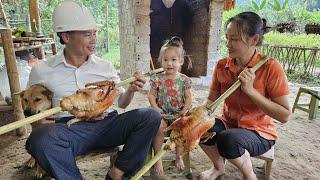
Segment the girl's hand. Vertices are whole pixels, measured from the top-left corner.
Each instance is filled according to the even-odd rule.
[[[164,114],[164,113],[162,109],[158,107],[155,107],[155,108],[161,115],[162,117]]]
[[[182,116],[186,114],[187,112],[187,110],[181,110],[179,113],[180,116]]]
[[[246,68],[240,73],[239,78],[241,81],[241,90],[246,94],[250,94],[251,92],[255,90],[253,86],[253,85],[255,78],[255,73],[250,69]]]

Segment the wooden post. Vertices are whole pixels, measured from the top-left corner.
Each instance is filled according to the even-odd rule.
[[[27,31],[30,32],[32,31],[31,26],[30,17],[29,13],[27,16],[26,14],[26,21]]]
[[[2,29],[0,30],[2,41],[4,52],[5,58],[5,62],[7,69],[7,73],[9,81],[10,88],[12,100],[13,112],[15,119],[23,119],[24,117],[20,97],[18,96],[12,95],[15,93],[20,92],[19,74],[18,73],[17,69],[15,53],[13,43],[12,37],[12,33],[8,24],[3,8],[2,1],[0,0],[0,15],[4,22],[2,23],[8,28],[6,29]],[[19,136],[23,136],[27,134],[26,128],[25,126],[16,130],[16,134]]]
[[[30,19],[32,32],[36,32],[37,34],[41,34],[41,23],[39,7],[39,0],[29,0],[29,7]],[[39,59],[44,59],[45,56],[43,48],[42,47],[40,48],[35,49],[35,54],[38,58]]]
[[[29,0],[29,9],[30,17],[31,27],[33,32],[40,32],[41,34],[41,22],[39,8],[39,1],[37,0]]]
[[[57,53],[57,48],[55,43],[54,43],[54,44],[51,45],[52,51],[52,55],[56,55]],[[55,42],[55,35],[54,34],[50,34],[50,38],[54,39],[52,40]]]

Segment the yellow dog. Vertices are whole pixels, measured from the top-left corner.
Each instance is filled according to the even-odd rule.
[[[24,111],[24,115],[27,117],[41,112],[49,109],[52,108],[52,103],[53,93],[48,89],[44,86],[40,84],[36,84],[31,86],[27,89],[19,93],[20,96],[22,101],[22,107]],[[35,161],[36,160],[32,156],[27,163],[26,162],[27,167],[31,168],[36,167],[36,171],[35,175],[37,178],[41,178],[44,176],[45,172]],[[31,124],[32,126],[32,130],[46,124],[55,122],[50,120],[44,119],[42,119]]]

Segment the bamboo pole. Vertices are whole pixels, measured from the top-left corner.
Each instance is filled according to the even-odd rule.
[[[151,70],[155,70],[155,68],[152,58],[150,60]]]
[[[62,111],[61,107],[56,107],[51,109],[50,109],[34,115],[27,118],[22,117],[21,120],[5,125],[0,127],[0,135],[8,132],[15,129],[19,128],[23,126],[34,122],[40,120],[44,118],[60,112]],[[120,82],[115,86],[122,86],[133,82],[137,80],[135,77],[132,77]],[[145,76],[149,76],[153,74],[158,73],[163,71],[163,68],[160,68],[153,71],[143,74]],[[12,97],[16,97],[18,96],[14,96]]]
[[[171,143],[175,143],[173,142],[171,142],[170,139],[169,139],[164,147],[146,164],[136,173],[137,174],[130,179],[135,180],[137,180],[151,168],[157,161],[161,159],[161,158],[168,150],[167,146],[168,147]],[[241,81],[239,80],[237,80],[231,87],[216,100],[211,104],[208,106],[207,107],[208,112],[209,114],[212,113],[215,108],[230,95],[241,85]],[[264,64],[267,62],[267,58],[265,57],[259,61],[252,69],[254,72]]]
[[[29,124],[44,118],[56,113],[61,112],[61,107],[56,107],[51,109],[41,112],[43,113],[36,114],[32,116],[22,119],[6,125],[0,127],[0,135],[6,133],[15,129],[17,129],[17,127],[21,127],[27,124]]]
[[[12,33],[5,14],[3,8],[2,1],[0,0],[0,14],[2,21],[3,19],[3,24],[6,28],[7,29],[2,29],[0,30],[2,42],[3,50],[4,48],[5,63],[7,68],[7,72],[11,94],[12,100],[13,114],[15,118],[16,119],[20,119],[24,118],[24,116],[21,103],[21,99],[19,97],[12,95],[15,93],[20,91],[19,75],[18,73],[15,54],[14,48],[13,44]],[[23,136],[27,134],[26,127],[21,126],[16,130],[16,135],[21,136]]]
[[[169,139],[168,139],[164,147],[149,161],[130,179],[133,180],[137,180],[143,176],[160,158],[161,160],[161,157],[168,151],[172,149],[168,148],[173,142]]]
[[[122,86],[128,84],[137,80],[135,77],[131,77],[127,79],[118,83],[116,86]],[[156,74],[164,71],[163,68],[158,68],[160,69],[156,69],[152,71],[146,72],[148,73],[143,74],[143,76],[151,76],[152,74]]]

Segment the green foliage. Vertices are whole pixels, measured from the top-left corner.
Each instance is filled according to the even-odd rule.
[[[226,21],[230,18],[241,12],[246,11],[253,11],[257,12],[260,16],[267,19],[269,26],[274,26],[279,23],[290,22],[294,21],[297,25],[297,32],[292,34],[288,33],[268,32],[264,37],[264,44],[287,46],[307,47],[309,48],[320,47],[320,35],[306,35],[304,32],[304,28],[305,24],[312,23],[320,23],[320,9],[311,11],[308,10],[307,7],[312,0],[289,0],[286,5],[284,2],[281,6],[282,10],[277,11],[269,5],[264,5],[262,9],[261,6],[263,2],[259,0],[260,4],[257,2],[255,6],[252,0],[243,6],[237,6],[233,9],[229,11],[223,13],[223,23],[221,37],[222,41],[220,46],[219,52],[223,58],[228,55],[227,49],[225,43],[226,42],[224,33]],[[289,81],[298,81],[306,83],[313,83],[319,85],[320,81],[316,78],[298,71],[288,75]],[[315,66],[318,68],[320,67],[320,62],[318,59]],[[290,9],[284,7],[287,7],[290,6]]]
[[[99,54],[106,52],[106,43],[109,42],[110,52],[107,59],[111,59],[117,67],[119,64],[119,59],[120,55],[119,50],[119,30],[118,7],[118,0],[75,0],[82,3],[89,8],[95,18],[96,22],[101,25],[100,26],[97,36],[98,36],[98,40],[96,49]],[[55,7],[64,0],[39,0],[39,4],[42,28],[42,32],[45,36],[53,33],[52,22],[52,14]],[[4,9],[8,17],[13,20],[22,20],[24,21],[29,13],[29,0],[15,0],[11,3],[4,3]],[[27,29],[26,24],[22,24],[17,27]],[[62,46],[57,41],[58,49],[61,50]],[[108,6],[108,17],[106,17],[106,10]]]
[[[273,10],[278,11],[284,10],[287,6],[288,4],[288,0],[285,0],[282,5],[281,5],[279,0],[273,0],[273,4],[269,2],[268,3],[270,6],[271,8],[272,6]]]
[[[260,4],[259,4],[254,0],[252,0],[251,3],[252,3],[252,7],[254,10],[255,11],[259,11],[265,7],[267,5],[268,1],[269,0],[262,0]]]
[[[317,77],[306,75],[301,72],[297,71],[297,72],[288,73],[286,74],[288,78],[290,81],[290,82],[302,84],[307,84],[309,86],[320,86],[320,79]]]
[[[118,47],[113,47],[111,48],[110,48],[108,53],[104,51],[104,52],[101,53],[101,58],[105,60],[107,60],[112,63],[115,67],[116,69],[120,69],[120,48]]]
[[[89,8],[95,18],[97,23],[101,25],[98,34],[98,45],[97,49],[102,50],[106,41],[106,32],[109,31],[109,42],[111,46],[119,45],[119,32],[118,7],[118,0],[76,0],[82,3]],[[42,34],[47,35],[53,33],[52,22],[52,14],[54,9],[59,3],[64,0],[40,0],[39,3],[40,12],[42,23]],[[4,3],[4,7],[7,15],[9,15],[10,10],[14,10],[14,14],[10,16],[10,19],[19,20],[25,20],[29,11],[29,0],[15,0],[13,4]],[[109,17],[106,17],[106,10],[107,6],[109,11],[108,13]],[[26,28],[26,24],[22,24],[19,26]],[[108,31],[107,28],[107,23],[108,25]]]
[[[309,35],[304,34],[294,35],[296,34],[287,33],[269,32],[264,37],[264,44],[275,45],[289,46],[300,47],[315,48],[319,48],[320,46],[320,35],[309,34]]]

